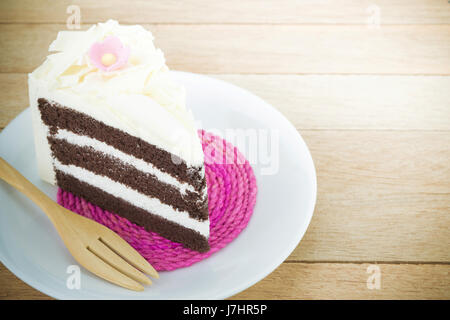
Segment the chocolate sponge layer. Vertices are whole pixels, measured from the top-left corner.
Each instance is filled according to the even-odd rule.
[[[134,156],[154,165],[162,171],[169,174],[183,182],[186,182],[192,185],[196,191],[200,191],[205,187],[206,183],[205,179],[201,176],[202,167],[188,167],[186,163],[172,154],[127,133],[98,121],[87,115],[71,109],[54,102],[51,102],[43,98],[38,98],[38,106],[43,121],[50,129],[50,133],[55,133],[60,128],[101,141],[123,152]]]
[[[201,252],[205,252],[209,250],[208,239],[196,231],[184,227],[139,208],[126,201],[111,195],[98,188],[94,187],[58,170],[55,170],[57,183],[63,189],[71,193],[97,205],[106,210],[117,214],[148,230],[155,232],[172,241],[180,243],[187,248]]]
[[[143,172],[117,159],[97,151],[91,147],[84,147],[72,144],[64,140],[48,137],[53,156],[65,165],[74,165],[88,170],[96,174],[110,178],[148,196],[159,199],[163,203],[168,205],[179,211],[187,211],[190,217],[198,220],[203,221],[208,219],[208,208],[207,199],[202,199],[199,193],[191,192],[187,190],[185,195],[182,195],[179,190],[168,184],[162,182],[153,175]]]

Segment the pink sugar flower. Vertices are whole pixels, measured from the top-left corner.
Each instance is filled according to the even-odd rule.
[[[109,36],[102,42],[97,42],[92,45],[89,51],[89,56],[91,61],[94,66],[103,71],[107,72],[111,71],[116,70],[123,66],[127,63],[130,53],[130,48],[123,45],[119,38],[114,36]]]

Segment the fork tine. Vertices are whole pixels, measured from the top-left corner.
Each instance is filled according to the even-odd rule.
[[[90,243],[87,249],[92,252],[103,260],[122,273],[136,281],[143,283],[148,285],[152,283],[150,279],[137,269],[135,268],[120,256],[113,251],[106,245],[100,241],[94,241]]]
[[[79,256],[79,254],[74,255],[77,261],[85,268],[94,274],[104,279],[122,287],[136,291],[143,291],[144,287],[139,283],[120,272],[105,262],[92,252],[86,249],[85,253],[89,255],[88,259]]]
[[[107,229],[106,228],[106,232],[101,235],[101,240],[105,245],[109,247],[120,256],[130,264],[144,273],[149,275],[154,278],[158,279],[159,275],[157,272],[146,259],[141,256],[136,250],[123,239],[111,230]]]

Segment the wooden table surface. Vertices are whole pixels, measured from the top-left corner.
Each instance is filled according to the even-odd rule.
[[[275,0],[179,1],[171,0],[149,1],[63,1],[1,0],[0,5],[0,129],[4,127],[28,105],[26,76],[44,60],[48,46],[59,30],[66,29],[67,8],[72,2],[81,8],[81,28],[86,29],[91,24],[113,18],[127,24],[143,24],[155,34],[157,44],[166,54],[168,65],[174,69],[206,74],[234,83],[260,96],[282,112],[298,129],[311,150],[318,176],[318,195],[316,209],[308,231],[299,245],[281,266],[263,280],[233,298],[244,299],[450,299],[450,5],[447,0],[325,0],[315,1]],[[0,271],[0,299],[44,299],[49,298],[19,280],[2,265]],[[374,269],[380,283],[377,288],[366,284]]]

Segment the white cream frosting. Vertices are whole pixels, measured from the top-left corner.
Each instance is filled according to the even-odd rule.
[[[116,21],[111,20],[92,26],[88,31],[59,31],[57,38],[50,46],[49,51],[54,53],[48,56],[44,63],[29,75],[30,104],[33,109],[36,149],[42,178],[52,183],[54,179],[45,165],[49,166],[50,151],[47,144],[45,130],[37,112],[37,99],[42,97],[56,102],[86,114],[109,125],[129,133],[170,152],[181,158],[190,166],[203,166],[203,153],[191,111],[185,107],[185,89],[172,81],[162,51],[154,47],[152,33],[139,26],[121,26]],[[88,54],[89,49],[93,43],[102,41],[109,36],[117,36],[124,45],[130,47],[130,56],[126,65],[116,71],[104,72],[94,67],[90,61]]]

